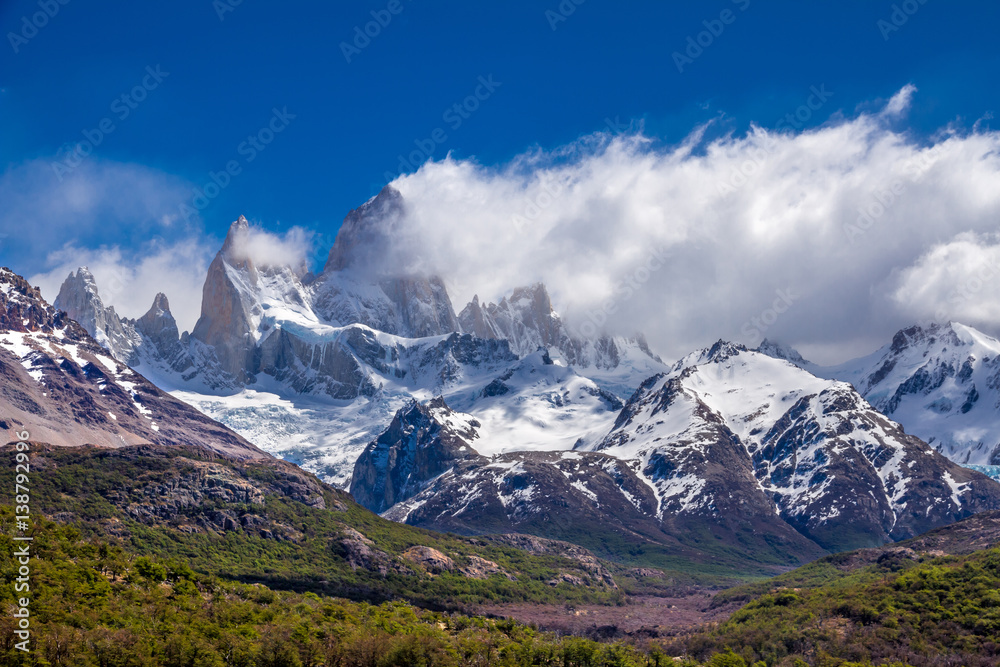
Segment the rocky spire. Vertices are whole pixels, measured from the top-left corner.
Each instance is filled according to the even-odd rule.
[[[395,189],[390,186],[385,186],[378,195],[358,208],[349,212],[341,226],[324,268],[324,272],[344,270],[350,268],[360,268],[365,269],[382,264],[390,251],[394,234],[405,211],[402,195]]]
[[[136,342],[123,325],[113,306],[105,306],[100,296],[95,278],[88,268],[84,266],[70,273],[62,285],[54,304],[56,309],[65,311],[71,318],[81,324],[100,345],[106,349],[117,359],[130,364],[134,362]]]
[[[210,265],[203,289],[201,314],[191,335],[195,339],[215,348],[215,352],[224,371],[241,381],[249,380],[253,373],[253,355],[256,342],[255,337],[254,310],[259,307],[252,293],[247,293],[246,287],[255,288],[258,282],[258,273],[251,260],[246,257],[243,247],[249,233],[249,224],[242,214],[229,228],[224,244]],[[246,285],[236,285],[227,270],[227,266],[243,270]]]

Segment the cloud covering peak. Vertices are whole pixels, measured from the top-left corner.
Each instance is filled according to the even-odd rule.
[[[746,133],[705,140],[702,126],[678,146],[661,147],[643,134],[596,134],[554,151],[532,151],[496,168],[447,157],[393,182],[407,202],[411,260],[444,274],[459,304],[474,294],[493,299],[516,285],[543,280],[572,328],[601,328],[614,332],[645,331],[657,350],[669,358],[722,337],[756,345],[764,336],[793,343],[822,362],[867,352],[918,315],[967,318],[970,324],[996,328],[1000,277],[993,273],[975,297],[959,307],[949,295],[962,276],[939,266],[945,257],[979,258],[995,251],[1000,195],[1000,134],[978,128],[966,133],[947,127],[925,142],[895,126],[917,90],[908,84],[881,109],[800,132],[777,132],[754,126]]]

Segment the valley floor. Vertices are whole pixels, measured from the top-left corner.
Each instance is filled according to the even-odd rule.
[[[602,605],[555,605],[516,603],[477,606],[472,611],[475,615],[494,616],[513,619],[519,622],[538,626],[542,630],[588,637],[594,639],[638,639],[681,636],[702,628],[708,624],[723,623],[742,603],[736,603],[710,608],[716,590],[704,589],[677,597],[641,596],[630,598],[628,603],[616,606]]]

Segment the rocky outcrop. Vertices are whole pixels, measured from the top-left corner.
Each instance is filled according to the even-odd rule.
[[[533,554],[557,556],[575,561],[580,564],[582,568],[611,588],[617,588],[612,574],[592,552],[578,545],[562,541],[521,534],[504,534],[489,537],[490,541],[511,546]]]
[[[440,574],[444,572],[450,572],[456,569],[454,560],[440,551],[426,546],[413,546],[406,550],[401,554],[403,558],[422,567],[428,572],[432,574]]]
[[[385,552],[376,548],[375,543],[357,530],[349,526],[344,526],[340,537],[334,542],[334,548],[342,555],[353,570],[362,569],[378,573],[384,577],[391,573],[408,574],[408,570],[397,563]]]
[[[161,360],[174,371],[182,373],[193,367],[194,363],[190,352],[182,341],[176,322],[170,310],[169,302],[165,294],[158,292],[149,311],[134,322],[128,322],[143,339],[143,345],[140,349],[140,359],[143,348],[152,349],[155,358]]]
[[[513,580],[517,579],[508,573],[495,562],[474,555],[468,557],[466,565],[459,567],[459,572],[468,578],[479,579],[487,579],[494,575],[500,575],[505,576],[509,579]]]

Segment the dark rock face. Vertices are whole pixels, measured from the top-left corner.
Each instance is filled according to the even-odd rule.
[[[485,460],[467,444],[478,436],[475,430],[479,425],[475,420],[459,426],[447,421],[453,414],[440,397],[424,406],[414,401],[397,413],[387,430],[366,448],[356,463],[351,485],[351,493],[359,503],[379,514],[400,501],[414,496],[426,487],[430,481],[460,462],[471,460]]]

